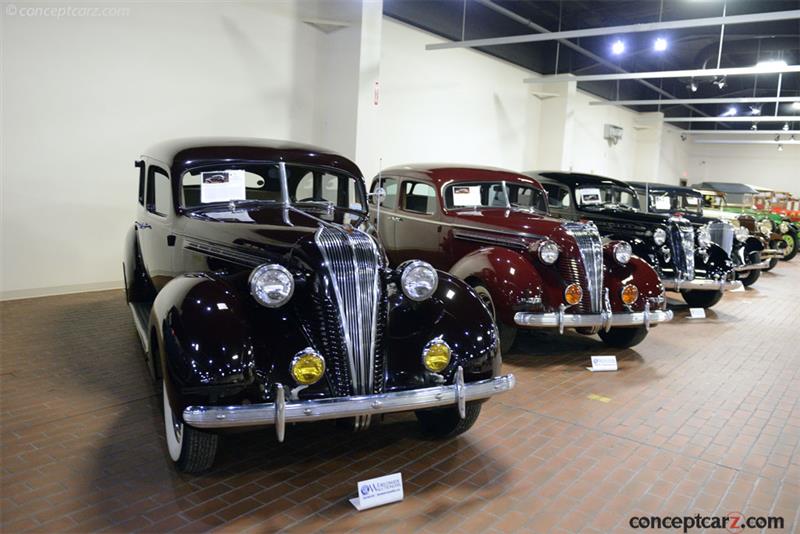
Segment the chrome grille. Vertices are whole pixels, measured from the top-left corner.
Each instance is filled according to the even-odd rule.
[[[693,280],[695,276],[694,261],[694,229],[689,225],[683,225],[673,220],[670,225],[670,239],[672,254],[676,277],[687,280]]]
[[[376,383],[375,371],[381,362],[376,359],[379,306],[381,302],[380,279],[380,268],[382,264],[382,257],[374,241],[366,234],[356,230],[349,232],[339,228],[326,226],[319,229],[315,235],[315,242],[323,257],[328,272],[339,313],[341,334],[343,335],[354,395],[376,393],[376,384],[380,389],[383,376],[379,376]]]
[[[591,313],[599,313],[602,309],[603,277],[603,249],[602,242],[596,227],[592,224],[572,223],[564,223],[564,227],[569,235],[575,239],[580,253],[586,278],[586,292],[589,296]]]
[[[711,241],[719,246],[725,251],[727,255],[730,255],[733,248],[734,234],[734,229],[732,224],[722,221],[713,221],[707,225],[711,240]]]

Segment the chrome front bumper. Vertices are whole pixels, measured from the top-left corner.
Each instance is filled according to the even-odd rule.
[[[673,317],[673,312],[669,310],[659,310],[651,311],[648,301],[645,306],[645,310],[641,312],[614,313],[608,308],[598,314],[565,314],[565,305],[561,305],[558,312],[542,313],[519,312],[515,314],[514,321],[518,326],[536,328],[558,328],[561,334],[565,328],[600,327],[607,331],[613,326],[634,326],[643,325],[648,329],[651,324],[670,321]]]
[[[482,399],[511,390],[515,384],[515,376],[511,374],[469,383],[464,382],[462,366],[457,368],[454,384],[419,389],[369,395],[310,400],[286,401],[283,385],[278,384],[276,388],[276,401],[271,403],[225,406],[190,406],[183,410],[183,419],[186,424],[199,428],[224,428],[275,425],[279,442],[283,440],[286,423],[317,421],[432,408],[453,405],[458,407],[461,417],[465,417],[465,402]]]
[[[679,291],[684,289],[689,290],[716,291],[729,291],[743,287],[742,282],[737,280],[732,281],[728,280],[721,280],[699,279],[690,280],[670,279],[662,279],[662,283],[666,290]]]
[[[765,249],[759,252],[762,259],[767,258],[765,259],[770,259],[774,258],[781,259],[787,254],[783,249]]]
[[[735,272],[742,272],[756,270],[760,270],[768,268],[770,264],[770,260],[768,259],[757,263],[741,265],[734,268]]]

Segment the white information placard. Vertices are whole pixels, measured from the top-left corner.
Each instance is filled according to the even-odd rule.
[[[666,196],[659,196],[655,198],[655,208],[660,211],[665,210],[669,210],[671,207],[671,201],[670,197]]]
[[[219,171],[205,172],[201,173],[201,203],[222,202],[226,202],[232,200],[242,200],[246,198],[245,183],[245,170],[227,170],[225,171]]]
[[[687,205],[694,206],[698,206],[701,200],[697,197],[692,196],[688,196],[687,195],[686,200]]]
[[[599,188],[585,188],[576,190],[576,194],[580,205],[597,205],[602,204],[602,200],[601,193]]]
[[[702,318],[706,318],[706,313],[704,308],[691,308],[689,309],[690,313],[690,318],[695,319]]]
[[[452,190],[453,192],[453,206],[458,207],[481,206],[480,185],[475,185],[473,186],[454,186]]]
[[[618,365],[616,356],[612,355],[598,355],[596,356],[591,356],[592,367],[587,367],[587,369],[593,372],[612,371],[618,371]]]
[[[351,504],[359,511],[403,500],[404,496],[403,490],[402,477],[401,472],[358,482],[358,497],[350,499]]]

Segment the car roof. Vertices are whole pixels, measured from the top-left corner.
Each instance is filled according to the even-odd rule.
[[[603,176],[585,173],[579,173],[560,171],[540,171],[526,171],[524,174],[538,179],[539,177],[569,185],[576,186],[590,184],[597,184],[610,183],[625,187],[632,187],[623,181]]]
[[[390,167],[381,171],[382,174],[403,176],[413,178],[427,177],[439,187],[444,184],[455,180],[459,182],[466,181],[496,180],[519,181],[541,187],[537,181],[528,176],[511,170],[488,166],[469,165],[445,163],[416,163]]]
[[[748,185],[741,183],[707,181],[692,185],[693,188],[702,189],[709,189],[726,193],[743,194],[751,193],[749,194],[757,193],[757,191]]]
[[[656,190],[672,192],[681,192],[699,194],[699,192],[692,188],[684,186],[669,184],[650,182],[629,181],[628,184],[639,189],[644,189],[648,187]]]
[[[357,166],[350,160],[328,149],[310,145],[281,140],[258,138],[220,137],[197,137],[166,140],[151,146],[141,155],[167,164],[175,173],[179,173],[200,163],[225,160],[284,161],[291,163],[300,163],[338,168],[359,177],[361,173]]]

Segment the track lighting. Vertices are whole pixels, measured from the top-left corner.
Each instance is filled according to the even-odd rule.
[[[781,152],[783,151],[783,145],[781,144],[779,144],[777,148],[778,151]]]
[[[755,131],[759,128],[758,127],[756,123],[754,123],[752,124],[750,129],[754,131]]]
[[[625,43],[622,41],[618,39],[612,45],[611,50],[614,55],[621,55],[625,50]]]
[[[761,106],[759,105],[751,105],[750,107],[749,105],[751,115],[757,115],[755,116],[761,115]]]
[[[668,43],[666,39],[662,37],[659,37],[655,39],[653,47],[655,51],[660,52],[662,52],[666,50],[668,46]]]
[[[727,76],[718,76],[716,77],[715,77],[712,83],[716,85],[721,90],[725,87],[727,82],[726,77]]]
[[[788,131],[789,129],[789,125],[787,121],[782,128],[783,131]]]
[[[698,85],[693,80],[686,86],[689,91],[693,93],[697,92],[698,88]]]
[[[730,106],[727,111],[726,111],[720,116],[727,117],[733,116],[737,115],[738,109],[734,106]]]

